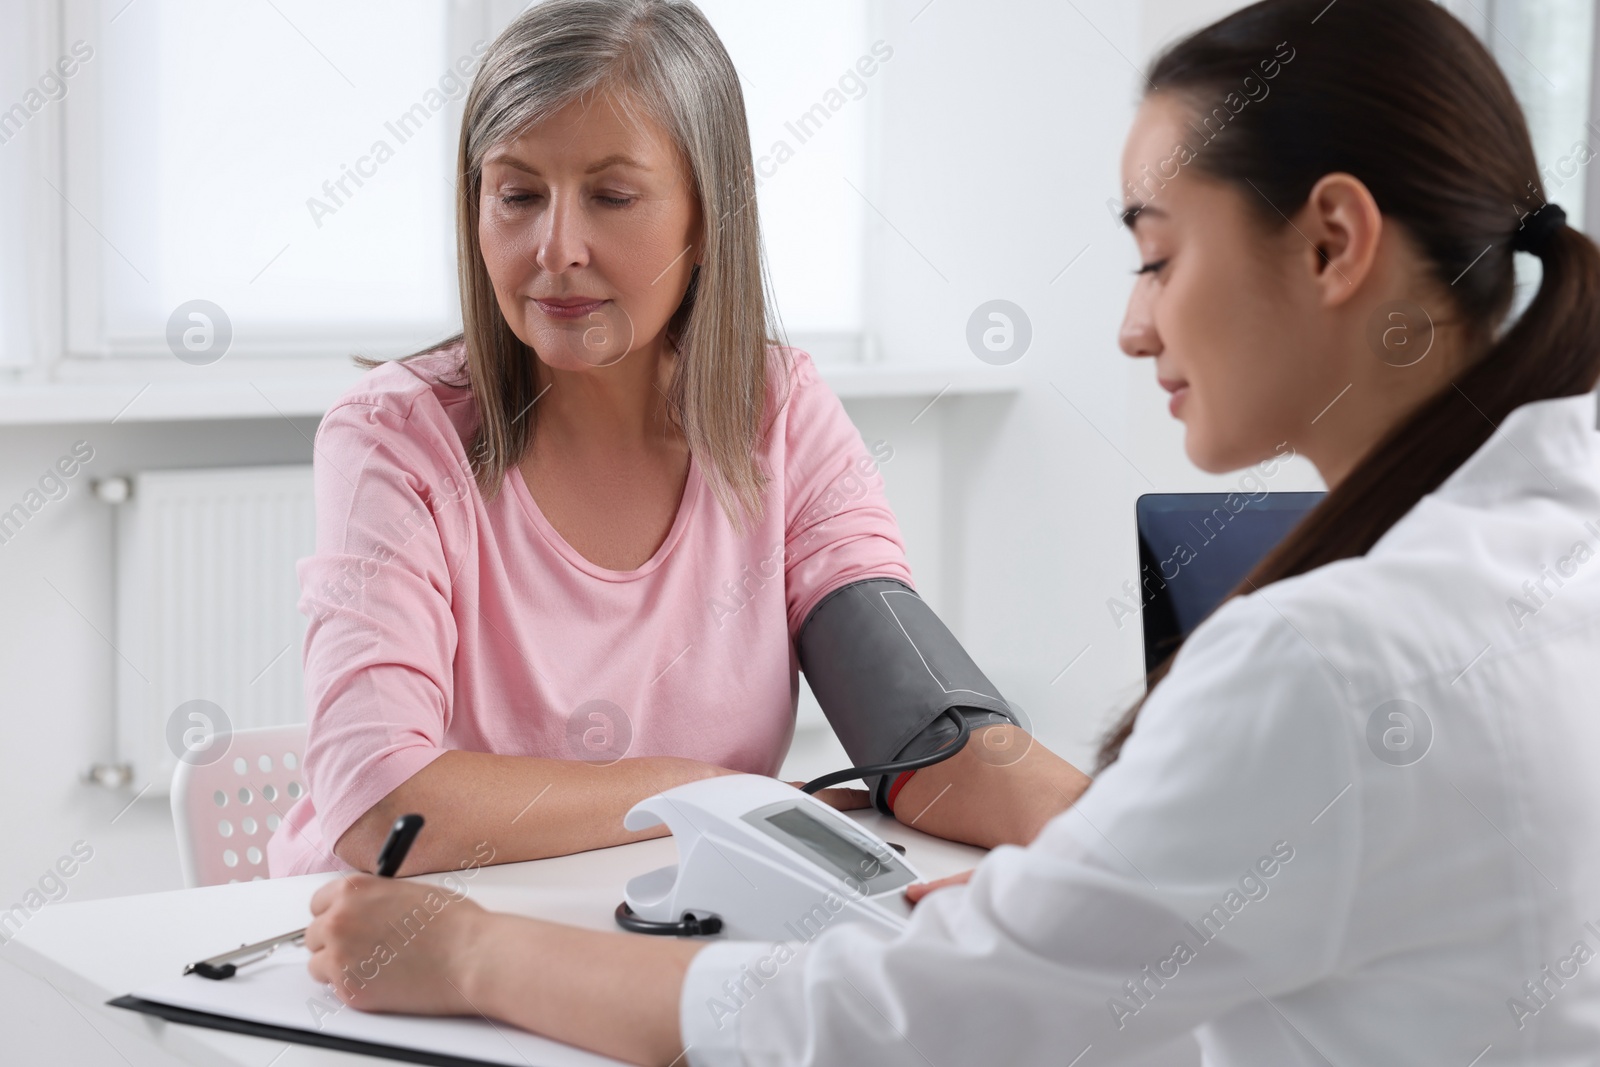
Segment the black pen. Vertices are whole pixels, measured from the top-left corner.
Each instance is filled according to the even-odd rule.
[[[423,815],[413,813],[401,816],[395,821],[378,855],[375,873],[382,877],[393,877],[403,862],[424,822]]]
[[[302,929],[236,949],[184,967],[184,974],[196,973],[205,978],[220,980],[232,977],[239,968],[267,957],[280,946],[303,943],[306,928]],[[399,817],[393,825],[379,853],[375,873],[382,877],[393,877],[403,862],[424,822],[422,815],[413,813]]]

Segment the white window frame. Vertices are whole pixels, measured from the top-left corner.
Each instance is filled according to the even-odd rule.
[[[1589,132],[1594,135],[1593,145],[1600,146],[1600,8],[1597,9],[1594,21],[1594,33],[1590,44],[1591,84],[1588,125]],[[1584,231],[1592,238],[1600,240],[1600,159],[1588,165],[1584,187],[1585,208]]]
[[[0,273],[5,283],[24,287],[27,321],[10,327],[0,342],[8,346],[0,356],[0,371],[13,380],[38,380],[61,351],[62,240],[65,207],[46,182],[61,186],[60,146],[61,114],[57,111],[31,123],[19,143],[0,146],[0,150],[17,153],[22,176],[17,201],[7,213],[7,223],[20,227],[20,239],[9,251],[11,259]],[[62,36],[59,7],[48,0],[17,0],[14,26],[26,40],[22,49],[27,79],[43,73],[61,53],[57,47]],[[48,106],[60,109],[67,101],[63,99]],[[8,107],[16,101],[6,99],[3,106]]]

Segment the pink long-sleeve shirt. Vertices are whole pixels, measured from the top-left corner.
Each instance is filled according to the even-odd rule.
[[[471,390],[436,383],[460,358],[460,346],[437,354],[375,368],[334,403],[315,437],[316,553],[299,561],[300,610],[309,620],[303,651],[309,742],[304,769],[309,790],[287,813],[267,846],[272,876],[349,868],[331,850],[343,833],[377,802],[448,749],[604,762],[626,757],[677,755],[751,773],[776,774],[792,740],[798,687],[794,637],[814,606],[832,589],[870,576],[912,580],[877,466],[893,454],[882,442],[869,449],[804,351],[771,349],[789,367],[771,375],[770,432],[757,453],[770,477],[763,516],[736,534],[693,457],[676,520],[655,555],[634,571],[598,567],[569,546],[541,513],[514,464],[495,500],[487,503],[471,477],[466,451],[479,417]]]

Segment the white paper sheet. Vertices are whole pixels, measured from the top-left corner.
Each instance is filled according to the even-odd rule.
[[[307,971],[308,951],[301,947],[283,947],[268,958],[240,969],[234,977],[220,981],[189,975],[132,992],[134,996],[153,1002],[266,1024],[385,1045],[405,1047],[517,1067],[612,1067],[624,1063],[520,1030],[508,1024],[481,1018],[423,1016],[367,1013],[341,1004],[331,988],[314,981]]]

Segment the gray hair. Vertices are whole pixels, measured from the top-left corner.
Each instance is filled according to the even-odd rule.
[[[457,162],[457,246],[467,373],[482,419],[470,452],[475,480],[491,500],[531,439],[536,382],[534,362],[499,310],[478,239],[483,160],[490,150],[597,89],[619,89],[626,105],[641,110],[671,135],[692,182],[703,220],[703,264],[695,268],[682,303],[669,322],[668,334],[679,354],[668,399],[692,452],[735,529],[760,516],[767,475],[757,460],[770,376],[778,373],[787,386],[785,363],[772,358],[781,333],[765,273],[756,208],[753,161],[739,76],[712,26],[691,0],[544,0],[521,13],[489,46],[466,99]]]

